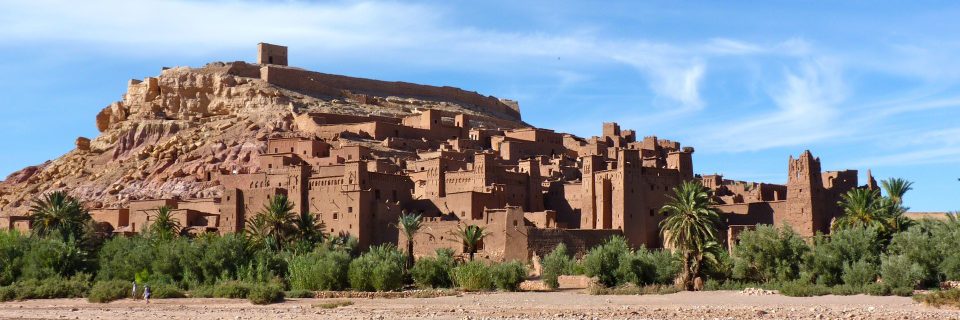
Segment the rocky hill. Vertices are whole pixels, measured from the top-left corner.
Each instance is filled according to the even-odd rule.
[[[90,208],[119,206],[132,199],[218,197],[222,191],[218,183],[205,177],[216,172],[249,172],[258,170],[256,158],[265,148],[265,141],[270,137],[310,134],[298,129],[295,118],[308,113],[318,112],[368,116],[401,117],[414,114],[425,108],[469,114],[480,126],[511,128],[528,126],[520,120],[518,108],[515,103],[448,87],[436,87],[329,75],[281,66],[234,63],[212,63],[200,68],[181,67],[164,69],[159,76],[139,80],[131,80],[123,99],[104,108],[95,118],[100,135],[92,139],[77,137],[75,149],[56,159],[15,172],[0,183],[0,215],[25,214],[36,195],[56,190],[64,190],[85,201]],[[323,137],[328,140],[378,146],[378,142],[355,136]],[[402,150],[385,150],[380,150],[398,156],[415,156]],[[268,70],[273,78],[265,76]]]

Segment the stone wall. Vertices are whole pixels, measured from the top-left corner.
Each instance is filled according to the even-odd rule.
[[[521,116],[519,111],[492,96],[486,96],[452,87],[440,87],[401,82],[392,82],[321,73],[272,65],[268,65],[261,68],[261,78],[269,83],[292,90],[301,91],[328,96],[338,97],[345,96],[351,93],[361,93],[376,96],[390,96],[411,97],[427,100],[444,101],[479,107],[491,113],[499,115],[510,120],[521,120]]]
[[[603,243],[612,236],[618,235],[622,236],[624,234],[619,230],[556,229],[529,228],[527,240],[529,252],[531,256],[535,254],[541,257],[544,257],[555,249],[555,247],[561,243],[565,244],[570,252],[577,257],[581,257],[592,248]]]

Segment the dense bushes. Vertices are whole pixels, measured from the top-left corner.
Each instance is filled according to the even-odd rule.
[[[401,289],[403,284],[404,266],[405,259],[403,254],[399,252],[395,246],[391,245],[382,245],[373,247],[368,251],[352,261],[349,266],[349,281],[352,288],[356,290],[365,291],[393,291]]]
[[[610,239],[606,242],[590,250],[588,254],[584,257],[582,262],[586,276],[597,277],[600,284],[609,287],[613,287],[621,284],[627,282],[627,278],[624,272],[632,272],[631,266],[627,265],[621,266],[621,262],[625,259],[629,259],[630,252],[629,247],[623,237],[615,236]]]
[[[594,248],[583,258],[582,264],[586,275],[597,278],[599,283],[607,287],[615,287],[627,283],[632,283],[638,286],[653,284],[666,284],[671,282],[676,276],[680,268],[677,257],[667,252],[659,251],[650,251],[643,248],[636,251],[631,250],[623,237],[616,236],[611,238],[605,243]]]
[[[258,284],[250,288],[247,298],[251,303],[260,305],[281,302],[284,300],[284,292],[280,286],[271,284]]]
[[[348,286],[348,273],[350,262],[350,257],[348,253],[340,250],[324,250],[320,252],[310,253],[293,257],[290,261],[288,265],[289,282],[292,289],[299,290],[342,290]]]
[[[821,236],[816,238],[810,254],[805,258],[805,276],[817,284],[830,286],[842,283],[843,267],[861,261],[878,265],[882,246],[880,235],[875,229],[853,228],[835,231],[829,237]]]
[[[410,272],[414,282],[418,287],[425,288],[448,288],[452,286],[451,272],[455,265],[452,251],[448,249],[439,249],[436,253],[436,257],[424,257],[416,261]]]
[[[880,272],[884,284],[890,287],[895,294],[902,295],[907,295],[900,293],[907,292],[912,292],[914,288],[924,277],[924,270],[919,264],[912,261],[905,256],[901,255],[883,257]]]
[[[490,275],[490,271],[487,265],[480,261],[471,261],[456,267],[452,269],[451,275],[454,282],[460,289],[467,291],[485,291],[493,288],[493,284]]]
[[[494,285],[498,290],[507,291],[514,291],[518,290],[520,283],[523,282],[526,277],[526,269],[524,265],[517,261],[512,261],[510,262],[495,264],[490,267],[490,272],[491,279]]]
[[[777,228],[770,226],[759,226],[753,231],[747,231],[740,234],[739,245],[735,246],[733,276],[739,279],[758,282],[781,281],[790,281],[798,278],[803,258],[809,248],[801,237],[790,228]]]
[[[98,303],[104,303],[129,297],[132,295],[132,283],[130,282],[119,280],[111,280],[107,281],[101,281],[94,284],[88,296],[88,301]]]
[[[86,296],[90,287],[90,276],[85,274],[79,274],[69,278],[65,278],[57,276],[44,279],[29,279],[13,283],[9,286],[0,288],[0,300],[5,301],[11,300],[40,299],[69,298],[81,298]]]

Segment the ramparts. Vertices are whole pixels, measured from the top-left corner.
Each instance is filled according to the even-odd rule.
[[[508,104],[492,96],[487,96],[453,87],[446,86],[441,87],[402,82],[392,82],[321,73],[274,65],[261,66],[260,73],[260,78],[272,84],[288,89],[333,97],[348,96],[354,94],[363,94],[375,96],[388,96],[409,97],[427,100],[444,101],[482,108],[485,111],[508,119],[517,121],[522,120],[518,105],[512,103]],[[242,74],[237,75],[249,76],[249,72],[238,69]]]

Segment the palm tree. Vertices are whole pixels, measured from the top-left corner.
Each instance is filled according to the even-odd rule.
[[[304,241],[313,244],[323,241],[324,237],[323,231],[325,227],[324,223],[317,219],[315,215],[307,211],[304,211],[299,214],[294,221],[295,238],[300,241]]]
[[[56,191],[46,195],[35,201],[30,210],[30,216],[32,220],[32,231],[36,236],[45,237],[51,235],[59,236],[63,241],[67,241],[72,238],[76,240],[81,240],[87,221],[91,220],[89,213],[85,210],[79,201],[62,191]]]
[[[875,227],[882,231],[886,229],[886,218],[888,218],[884,211],[884,203],[877,190],[861,189],[857,188],[849,191],[841,196],[842,200],[837,203],[843,210],[844,214],[840,217],[836,219],[832,227],[835,230],[854,227]]]
[[[288,201],[286,195],[276,195],[254,218],[250,220],[251,227],[250,234],[255,237],[256,241],[265,243],[273,249],[278,250],[287,242],[295,230],[294,222],[295,218],[293,212],[294,204]]]
[[[465,247],[465,250],[469,255],[470,262],[474,260],[474,256],[483,240],[487,235],[483,227],[475,225],[468,225],[465,227],[461,226],[453,233],[455,237],[461,239]]]
[[[710,242],[716,242],[717,227],[720,221],[719,211],[711,207],[713,203],[710,190],[706,188],[698,181],[687,181],[674,188],[674,193],[660,211],[668,216],[660,224],[664,243],[673,249],[680,252],[683,265],[678,283],[688,289],[692,287],[692,280],[699,275],[702,260]]]
[[[172,217],[172,209],[168,206],[160,206],[154,210],[153,222],[150,225],[148,234],[152,237],[163,240],[168,240],[174,237],[180,233],[181,226],[179,222]]]
[[[421,226],[421,214],[414,214],[404,214],[399,217],[397,227],[405,235],[407,252],[406,263],[407,268],[412,268],[414,264],[414,257],[413,253],[414,245],[413,237],[419,230]]]
[[[882,180],[881,185],[882,189],[887,193],[887,197],[889,198],[899,205],[903,204],[902,200],[905,193],[911,190],[913,183],[905,179],[899,178],[889,178],[891,179]]]

